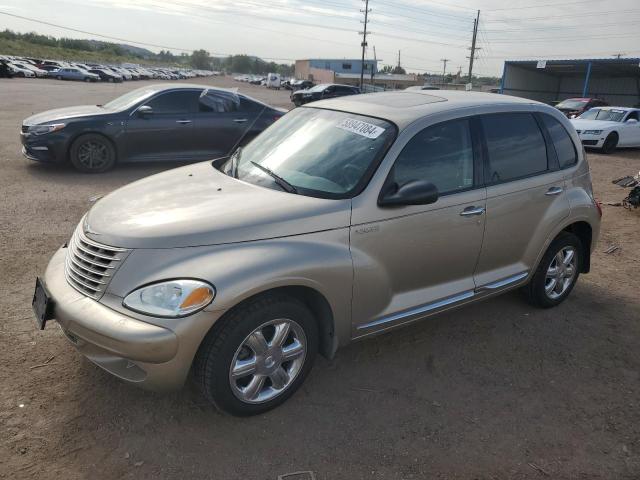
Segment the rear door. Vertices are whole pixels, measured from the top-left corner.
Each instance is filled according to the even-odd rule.
[[[166,92],[162,92],[138,107],[145,105],[150,106],[154,111],[149,115],[139,115],[137,108],[129,117],[126,127],[126,155],[130,161],[165,160],[176,160],[180,161],[196,159],[193,132],[194,120],[198,107],[198,99],[203,89],[183,89]]]
[[[550,116],[524,112],[520,113],[498,113],[479,116],[485,142],[485,182],[487,186],[486,223],[483,243],[474,278],[479,289],[500,287],[520,282],[534,269],[536,261],[548,238],[557,226],[569,213],[569,203],[564,191],[564,174],[559,165],[558,157],[545,123],[554,125],[566,133],[563,126]],[[575,162],[575,148],[569,137],[571,154]]]
[[[203,92],[198,101],[198,113],[194,116],[193,133],[193,150],[196,157],[204,159],[215,158],[227,155],[240,141],[248,130],[253,126],[264,107],[233,93],[210,90]]]

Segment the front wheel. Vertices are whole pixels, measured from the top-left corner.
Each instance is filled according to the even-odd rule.
[[[582,245],[580,239],[572,233],[564,232],[552,241],[541,261],[529,284],[523,288],[529,302],[536,306],[544,308],[554,307],[566,299],[574,287],[578,279],[582,264]]]
[[[85,77],[84,80],[86,82],[91,82],[91,79],[89,77]]]
[[[617,132],[613,132],[608,135],[603,144],[602,149],[602,153],[609,154],[614,152],[617,146],[619,139]]]
[[[234,415],[243,416],[259,414],[275,408],[292,396],[301,385],[312,367],[318,347],[318,334],[315,319],[303,303],[287,296],[274,295],[260,297],[233,311],[217,323],[206,336],[199,349],[194,362],[194,378],[206,398],[222,410]]]
[[[72,145],[70,151],[70,160],[73,166],[79,171],[85,173],[102,173],[111,169],[116,164],[116,153],[113,144],[104,136],[97,134],[85,134],[76,139]]]

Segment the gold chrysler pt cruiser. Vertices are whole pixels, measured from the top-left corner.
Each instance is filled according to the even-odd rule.
[[[555,307],[569,295],[581,273],[589,272],[591,252],[599,233],[601,211],[593,196],[589,170],[579,138],[567,119],[558,110],[536,102],[499,95],[468,92],[416,91],[360,95],[318,102],[293,110],[245,147],[224,158],[171,170],[130,184],[100,199],[80,222],[68,243],[56,252],[36,287],[33,304],[39,327],[54,318],[70,342],[91,361],[126,382],[155,390],[179,389],[190,373],[206,397],[220,408],[235,415],[253,415],[280,405],[301,386],[318,352],[330,358],[341,345],[520,287],[533,306]]]

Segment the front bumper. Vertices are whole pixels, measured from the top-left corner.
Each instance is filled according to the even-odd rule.
[[[174,329],[159,325],[167,320],[150,317],[145,321],[126,315],[83,295],[70,286],[65,277],[65,258],[68,250],[61,247],[51,259],[44,276],[44,283],[54,302],[53,315],[67,338],[81,354],[100,367],[123,380],[149,390],[160,391],[179,389],[185,382],[198,347],[203,337],[221,313],[204,311],[176,321]]]
[[[589,148],[602,148],[603,145],[606,138],[603,134],[598,135],[579,133],[579,137],[584,147]]]
[[[36,136],[20,131],[20,137],[22,148],[22,154],[28,159],[41,162],[54,163],[64,161],[66,148],[66,139],[60,134],[48,134],[40,136]]]

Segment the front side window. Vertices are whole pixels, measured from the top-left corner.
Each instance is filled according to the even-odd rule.
[[[440,124],[429,127],[416,134],[406,145],[396,160],[392,173],[394,181],[400,186],[415,180],[423,180],[434,184],[441,195],[469,189],[473,186],[473,165],[474,161],[473,150],[469,121],[465,119],[461,119]]]
[[[384,154],[396,137],[396,126],[380,119],[349,113],[313,108],[298,108],[286,114],[245,147],[238,151],[220,168],[223,172],[247,182],[275,189],[282,189],[276,178],[264,170],[268,170],[292,186],[300,194],[325,198],[350,198],[364,188]]]
[[[481,117],[488,150],[488,171],[487,182],[492,183],[498,183],[525,177],[546,171],[548,167],[547,151],[543,135],[533,115],[528,113],[506,113],[504,114],[492,114]]]
[[[177,91],[162,93],[145,104],[153,108],[154,114],[184,114],[194,112],[198,110],[198,100],[202,91]]]
[[[573,141],[565,129],[559,121],[549,115],[542,115],[543,121],[548,131],[554,146],[559,163],[560,169],[565,168],[575,164],[577,161],[577,153]]]

